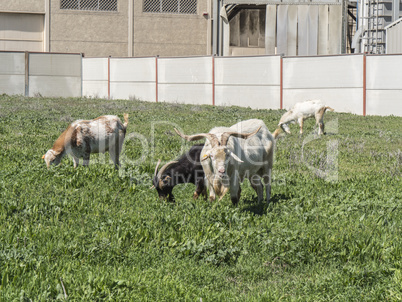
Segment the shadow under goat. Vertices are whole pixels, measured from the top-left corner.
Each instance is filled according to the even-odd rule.
[[[174,195],[171,193],[174,187],[179,184],[188,183],[192,183],[196,185],[196,190],[192,198],[197,199],[202,194],[206,200],[207,197],[206,188],[204,184],[204,172],[200,160],[200,155],[204,144],[198,144],[191,147],[189,151],[176,160],[167,163],[158,171],[160,160],[158,161],[153,178],[153,186],[157,191],[160,198],[173,202],[175,201]]]

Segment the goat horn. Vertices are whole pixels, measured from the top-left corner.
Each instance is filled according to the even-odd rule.
[[[155,169],[154,176],[156,176],[158,171],[158,168],[161,162],[161,161],[159,158],[157,165]]]
[[[171,161],[169,162],[162,166],[162,167],[158,173],[157,176],[158,182],[165,171],[169,166],[173,164],[178,163],[178,161]]]
[[[221,137],[221,144],[222,146],[226,146],[229,138],[232,136],[240,138],[246,139],[253,136],[254,135],[261,129],[261,125],[259,128],[254,131],[250,133],[229,132],[224,132]]]
[[[206,138],[211,142],[212,146],[212,147],[219,146],[219,141],[215,135],[210,133],[201,133],[193,135],[185,135],[183,134],[175,128],[174,129],[179,136],[188,141],[192,141],[199,140],[203,138]]]

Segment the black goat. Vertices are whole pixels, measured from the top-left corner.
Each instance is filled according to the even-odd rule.
[[[170,201],[174,202],[174,197],[172,193],[173,188],[178,184],[187,183],[192,183],[196,185],[196,190],[192,198],[197,199],[201,193],[206,199],[206,188],[204,184],[204,172],[200,160],[200,154],[204,144],[198,144],[191,147],[190,150],[175,161],[171,161],[166,164],[158,171],[160,159],[156,167],[153,179],[153,188],[156,188],[160,198],[167,199]]]

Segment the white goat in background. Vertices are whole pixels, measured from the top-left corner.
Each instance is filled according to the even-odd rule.
[[[297,121],[300,126],[300,134],[304,133],[303,132],[303,126],[304,120],[308,118],[315,117],[316,122],[319,126],[318,135],[325,134],[324,129],[324,123],[323,118],[326,110],[334,111],[334,109],[325,105],[319,100],[309,100],[302,102],[296,103],[291,109],[282,116],[279,122],[278,126],[283,129],[286,133],[291,134],[290,129],[288,124]],[[277,136],[278,129],[274,132]]]

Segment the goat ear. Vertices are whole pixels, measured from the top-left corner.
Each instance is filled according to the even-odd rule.
[[[241,163],[243,163],[243,161],[236,155],[232,152],[230,152],[229,155],[237,161]]]
[[[43,160],[45,157],[45,155],[43,155],[42,158]]]

